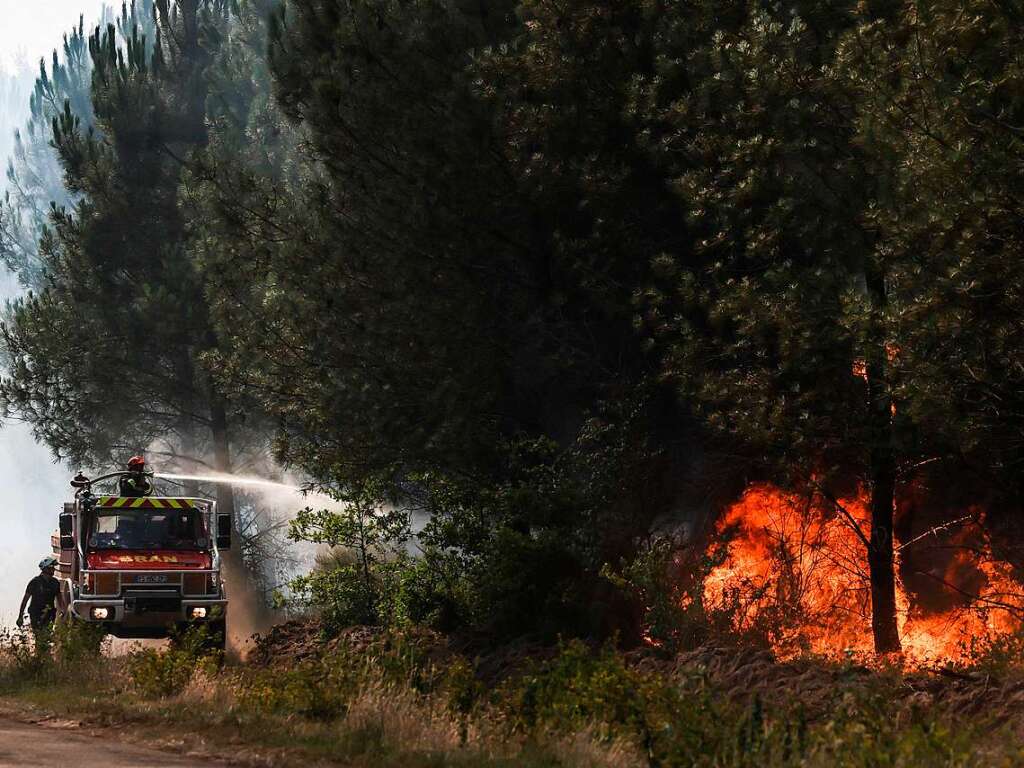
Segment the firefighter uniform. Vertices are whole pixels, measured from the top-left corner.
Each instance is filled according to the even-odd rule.
[[[46,573],[41,573],[30,580],[26,589],[26,594],[29,598],[28,613],[33,631],[37,632],[48,629],[53,624],[57,614],[57,602],[60,592],[60,583],[54,576]]]
[[[152,491],[152,484],[144,473],[132,473],[121,477],[119,481],[119,495],[123,497],[141,497],[148,496]]]

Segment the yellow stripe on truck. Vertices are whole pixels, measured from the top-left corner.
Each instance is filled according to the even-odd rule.
[[[178,509],[199,508],[203,506],[203,502],[196,502],[186,499],[142,497],[116,497],[108,496],[97,498],[97,506],[101,508],[120,508],[124,507],[135,508],[153,508],[162,509],[169,508]]]

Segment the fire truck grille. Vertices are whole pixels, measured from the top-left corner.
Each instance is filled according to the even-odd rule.
[[[134,613],[138,614],[155,613],[178,613],[181,609],[181,601],[180,597],[138,597],[133,599],[134,607]]]

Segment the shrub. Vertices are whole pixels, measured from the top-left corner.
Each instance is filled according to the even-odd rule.
[[[704,608],[703,599],[704,578],[721,560],[722,553],[714,549],[710,552],[698,551],[695,547],[682,547],[676,537],[658,536],[641,544],[632,560],[624,561],[617,570],[605,565],[601,574],[614,585],[630,596],[640,609],[644,638],[670,652],[695,647],[705,640],[712,628],[712,622]]]
[[[1015,631],[1003,634],[971,636],[963,641],[960,648],[964,661],[962,665],[971,669],[997,676],[1003,676],[1012,671],[1024,669],[1024,628],[1020,628]]]
[[[400,598],[402,573],[406,566],[406,558],[401,558],[394,561],[369,563],[365,566],[358,564],[337,565],[328,569],[316,569],[307,575],[298,577],[290,583],[293,599],[299,603],[319,611],[324,631],[329,636],[334,636],[347,627],[355,625],[397,626],[405,622]]]
[[[641,692],[642,682],[638,675],[625,667],[620,657],[610,649],[595,654],[581,642],[575,640],[563,646],[557,658],[530,671],[515,680],[505,693],[502,704],[513,730],[528,733],[540,728],[567,733],[598,723],[607,731],[627,730],[633,732],[640,728],[644,717]]]
[[[37,643],[28,630],[10,630],[3,627],[0,631],[0,673],[3,686],[14,686],[52,672],[53,665],[48,646],[42,647]]]
[[[345,715],[349,701],[357,689],[359,676],[356,670],[334,658],[308,662],[292,668],[273,668],[257,671],[247,675],[238,681],[238,699],[241,704],[255,711],[263,713],[296,714],[314,719],[327,720]]]
[[[212,647],[209,627],[205,625],[191,627],[173,637],[170,647],[164,650],[138,649],[129,654],[127,662],[128,673],[135,687],[146,696],[165,697],[180,693],[200,670],[211,673],[221,666],[223,659],[222,652]]]
[[[52,638],[56,662],[66,670],[79,669],[84,665],[95,665],[102,658],[104,642],[106,637],[105,631],[102,626],[87,621],[59,621],[54,628]]]
[[[459,553],[428,549],[421,559],[410,560],[401,573],[401,612],[410,622],[444,632],[449,632],[472,623],[474,614],[474,591],[465,574],[465,566]]]

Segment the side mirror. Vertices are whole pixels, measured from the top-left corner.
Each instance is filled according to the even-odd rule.
[[[218,549],[226,550],[231,548],[232,528],[231,514],[217,514],[217,528],[216,543]]]
[[[74,515],[66,512],[59,515],[60,548],[64,550],[74,549]]]

